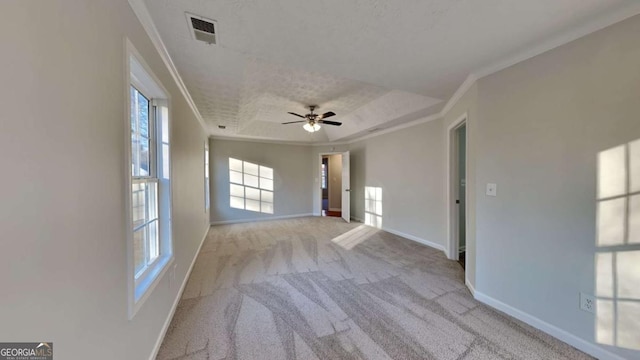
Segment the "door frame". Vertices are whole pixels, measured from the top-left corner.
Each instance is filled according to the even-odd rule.
[[[319,215],[317,216],[322,216],[322,183],[321,179],[322,171],[322,160],[323,156],[334,155],[341,155],[345,152],[333,151],[335,152],[324,152],[319,154],[318,159],[319,163],[318,164],[318,188],[320,191],[320,200],[317,214]],[[327,187],[329,187],[329,178],[327,178]],[[327,175],[329,171],[327,167]]]
[[[458,118],[458,119],[448,126],[446,139],[447,143],[447,167],[446,176],[447,198],[447,238],[448,242],[447,251],[447,257],[452,260],[459,260],[459,228],[458,224],[459,218],[459,208],[454,201],[458,198],[458,186],[453,186],[453,182],[457,180],[458,170],[457,164],[458,162],[458,149],[456,135],[456,130],[465,125],[466,127],[465,147],[466,151],[465,162],[465,166],[466,178],[469,179],[469,149],[468,145],[469,141],[469,135],[468,116],[466,112]],[[465,188],[465,228],[469,229],[468,225],[469,223],[468,189],[469,181],[466,181]],[[465,245],[469,236],[466,236]]]

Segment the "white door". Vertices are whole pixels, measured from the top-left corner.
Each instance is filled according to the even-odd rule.
[[[349,151],[342,153],[342,201],[341,205],[342,209],[342,217],[346,222],[350,222],[350,162]]]

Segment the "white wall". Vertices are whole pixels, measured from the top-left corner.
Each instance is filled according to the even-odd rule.
[[[176,86],[126,0],[81,1],[22,1],[0,2],[0,42],[3,48],[0,58],[0,160],[1,176],[0,227],[1,231],[0,272],[0,340],[5,341],[54,341],[56,359],[145,359],[149,358],[190,264],[208,226],[208,220],[203,208],[203,178],[202,147],[206,137]],[[164,277],[132,321],[127,317],[127,277],[125,199],[125,139],[125,70],[124,37],[129,38],[172,96],[173,222],[177,285],[169,286],[168,276]]]
[[[445,233],[444,200],[443,153],[442,120],[435,120],[426,123],[373,137],[351,144],[351,212],[354,217],[364,220],[364,186],[381,187],[383,212],[382,219],[382,228],[395,231],[426,241],[440,248],[445,248]]]
[[[640,33],[640,16],[630,19],[484,78],[478,82],[478,98],[480,114],[476,127],[469,131],[475,138],[477,194],[477,256],[476,291],[486,295],[589,342],[594,343],[594,315],[579,310],[579,292],[594,294],[594,256],[603,249],[596,248],[596,210],[597,160],[599,152],[640,138],[640,48],[637,43]],[[640,359],[640,352],[604,346],[609,350],[628,359]],[[488,197],[483,194],[487,182],[498,183],[498,197]],[[615,252],[626,247],[603,250]],[[625,248],[640,250],[638,245]],[[622,318],[635,315],[620,314]]]
[[[211,219],[212,223],[263,219],[284,216],[308,215],[312,213],[312,193],[317,183],[319,189],[319,183],[314,182],[313,170],[316,158],[312,156],[312,148],[308,146],[276,144],[272,143],[215,139],[210,139],[210,158],[212,190]],[[266,214],[244,210],[231,208],[229,198],[229,158],[234,158],[273,168],[274,172],[274,214]]]

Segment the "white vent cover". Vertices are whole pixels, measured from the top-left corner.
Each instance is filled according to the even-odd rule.
[[[199,16],[193,14],[185,13],[189,28],[193,39],[201,41],[211,45],[217,44],[217,25],[216,21]]]

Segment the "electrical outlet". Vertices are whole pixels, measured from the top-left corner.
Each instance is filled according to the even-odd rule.
[[[596,309],[596,304],[595,297],[593,296],[582,293],[580,293],[580,309],[591,313],[595,313]]]

